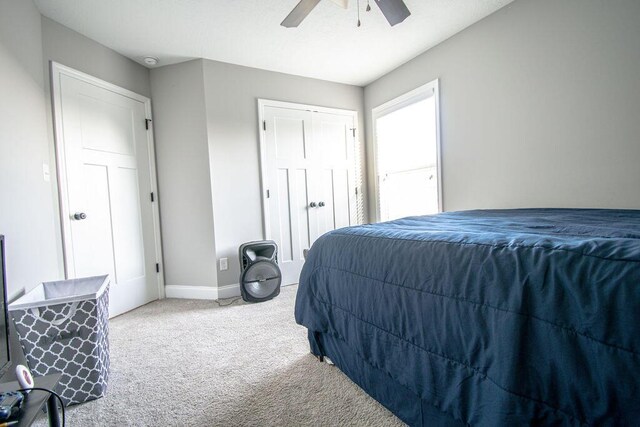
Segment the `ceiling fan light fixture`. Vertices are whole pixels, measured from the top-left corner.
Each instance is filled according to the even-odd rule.
[[[403,0],[375,0],[375,2],[391,26],[393,26],[405,20],[411,14]],[[293,28],[298,26],[317,5],[322,0],[300,0],[291,12],[287,16],[280,25],[287,28]],[[346,9],[348,6],[348,0],[329,0]],[[358,20],[360,19],[359,15],[360,11],[359,0],[357,6],[358,16]],[[366,11],[370,11],[371,8],[368,0]]]

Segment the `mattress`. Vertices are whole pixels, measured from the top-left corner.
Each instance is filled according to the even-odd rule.
[[[327,233],[313,244],[301,275],[295,310],[296,321],[308,328],[312,352],[331,357],[341,369],[370,394],[410,425],[433,425],[433,417],[440,416],[442,422],[485,426],[531,424],[562,425],[606,424],[635,424],[640,417],[640,252],[640,210],[526,209],[453,212],[346,228]]]

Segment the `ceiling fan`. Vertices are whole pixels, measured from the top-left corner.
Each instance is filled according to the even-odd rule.
[[[374,0],[391,26],[393,26],[405,20],[411,14],[403,0]],[[297,27],[315,7],[321,0],[301,0],[280,24],[288,28]],[[330,0],[345,9],[348,7],[348,0]],[[371,9],[367,6],[367,11]]]

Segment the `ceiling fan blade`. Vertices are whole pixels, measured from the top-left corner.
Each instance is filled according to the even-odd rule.
[[[331,1],[344,9],[346,9],[348,8],[348,4],[349,0],[331,0]]]
[[[374,0],[391,26],[393,26],[405,20],[411,14],[403,0]]]
[[[321,0],[300,0],[300,1],[281,23],[280,25],[288,28],[297,27],[315,7]]]

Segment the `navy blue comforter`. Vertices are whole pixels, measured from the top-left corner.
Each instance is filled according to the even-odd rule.
[[[296,321],[309,329],[312,348],[319,350],[312,337],[322,335],[338,341],[366,365],[384,374],[375,381],[386,381],[410,392],[444,418],[474,425],[520,425],[524,424],[567,425],[601,424],[636,425],[640,422],[640,211],[624,210],[528,209],[454,212],[340,229],[323,235],[312,247],[300,279],[295,311]],[[392,396],[381,402],[410,424],[422,424],[418,419],[403,415],[403,406],[415,403],[395,402]]]

